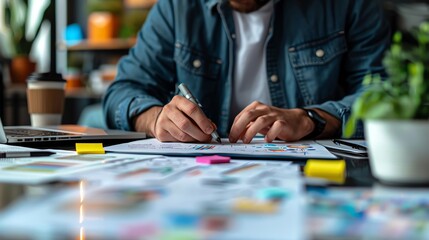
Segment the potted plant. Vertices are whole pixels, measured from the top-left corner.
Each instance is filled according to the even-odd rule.
[[[351,117],[346,127],[345,136],[352,136],[357,120],[363,120],[370,159],[370,164],[373,175],[381,181],[393,183],[429,183],[429,22],[425,22],[411,33],[413,41],[405,42],[401,33],[396,33],[393,38],[393,43],[383,62],[388,75],[387,79],[383,79],[379,76],[367,75],[363,83],[366,89],[354,103]]]
[[[35,25],[35,29],[29,29],[30,21],[29,16],[32,16],[31,12],[32,10],[29,6],[29,0],[6,0],[2,2],[3,6],[2,6],[4,13],[2,20],[5,28],[0,36],[0,39],[3,43],[2,48],[2,52],[7,58],[11,59],[10,64],[10,73],[12,82],[19,83],[24,83],[29,74],[35,71],[36,66],[29,56],[32,48],[36,39],[39,34],[42,25],[42,21],[46,18],[46,7],[42,10],[43,15]]]

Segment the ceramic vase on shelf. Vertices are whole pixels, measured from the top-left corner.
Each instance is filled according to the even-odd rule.
[[[28,56],[24,55],[20,56],[17,56],[11,59],[10,66],[9,71],[10,69],[10,73],[11,83],[14,84],[19,84],[23,85],[27,83],[26,82],[27,77],[31,75],[36,69],[36,63],[31,60]]]

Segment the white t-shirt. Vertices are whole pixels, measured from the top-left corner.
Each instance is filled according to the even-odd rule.
[[[265,50],[273,8],[273,2],[271,1],[264,6],[256,11],[248,13],[243,13],[235,11],[233,12],[236,34],[236,58],[232,94],[231,111],[232,121],[238,113],[254,101],[259,101],[271,106],[271,101],[268,82],[266,63],[266,52]]]

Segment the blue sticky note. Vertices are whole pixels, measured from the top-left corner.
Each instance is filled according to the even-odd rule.
[[[285,189],[276,187],[270,187],[272,188],[268,188],[262,189],[257,193],[258,199],[265,200],[282,200],[289,196],[290,193]]]
[[[200,221],[200,216],[190,213],[182,213],[178,212],[180,213],[172,213],[168,214],[167,219],[167,221],[170,227],[183,228],[195,228],[193,227],[199,226],[198,225]]]

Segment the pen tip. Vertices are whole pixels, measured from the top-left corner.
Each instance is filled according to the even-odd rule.
[[[217,139],[216,137],[216,141],[220,144],[222,144],[222,142],[219,136]]]

